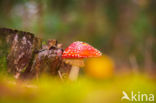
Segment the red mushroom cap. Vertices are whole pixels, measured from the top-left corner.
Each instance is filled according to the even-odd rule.
[[[83,58],[94,57],[98,57],[102,55],[102,53],[101,52],[90,45],[86,43],[78,41],[77,42],[73,42],[70,46],[66,48],[62,55],[62,58],[72,58],[70,59],[75,58]]]

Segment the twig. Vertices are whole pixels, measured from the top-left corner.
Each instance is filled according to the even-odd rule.
[[[61,73],[59,69],[58,72],[58,73],[61,80],[63,81],[63,78]]]

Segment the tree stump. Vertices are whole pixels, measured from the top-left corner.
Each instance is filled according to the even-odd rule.
[[[47,44],[46,45],[42,45],[42,40],[36,37],[32,33],[15,30],[4,28],[0,28],[0,59],[7,57],[6,60],[7,61],[6,64],[8,72],[14,74],[15,78],[30,78],[37,77],[41,74],[43,73],[47,73],[54,76],[58,75],[58,72],[62,74],[68,74],[70,70],[71,66],[64,63],[63,62],[61,57],[63,52],[62,45],[63,44],[58,44],[56,40],[48,40]]]

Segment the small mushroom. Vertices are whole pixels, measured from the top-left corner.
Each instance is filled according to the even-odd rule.
[[[101,52],[90,45],[86,43],[79,41],[75,42],[74,42],[66,48],[62,55],[63,60],[68,64],[72,65],[72,68],[69,75],[69,79],[72,80],[76,80],[78,76],[79,72],[79,68],[82,67],[84,67],[84,59],[87,58],[94,57],[98,57],[102,55],[102,53]]]

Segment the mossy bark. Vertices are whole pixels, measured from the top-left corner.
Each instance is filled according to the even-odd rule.
[[[68,73],[71,67],[72,66],[67,65],[62,62],[62,58],[61,58],[63,50],[61,47],[62,44],[58,44],[56,40],[49,40],[46,45],[43,45],[42,47],[42,42],[40,38],[35,37],[32,33],[15,30],[4,28],[0,28],[0,62],[2,62],[2,59],[5,61],[6,58],[6,64],[8,72],[14,74],[15,77],[17,78],[21,77],[22,78],[31,78],[36,76],[37,77],[41,74],[46,72],[47,73],[51,75],[57,75],[59,70],[62,73]],[[2,63],[0,64],[1,68],[3,63]],[[66,68],[65,70],[61,68]]]

